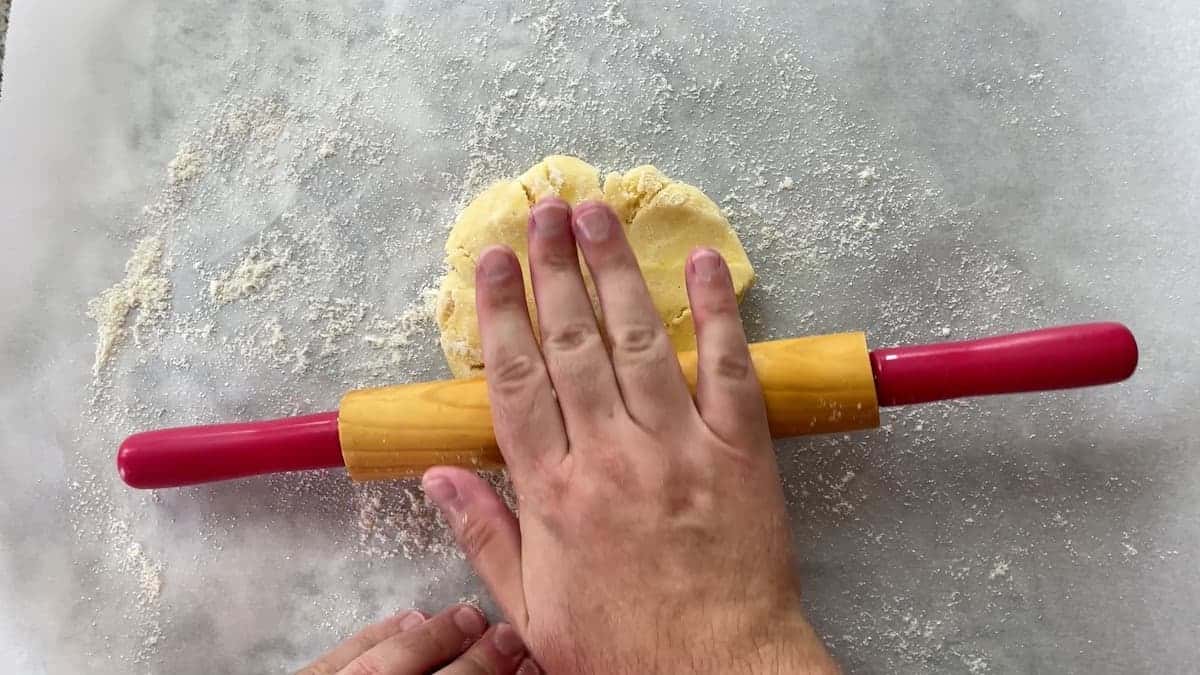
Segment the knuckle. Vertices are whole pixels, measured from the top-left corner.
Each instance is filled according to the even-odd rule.
[[[674,519],[683,514],[689,513],[695,510],[696,506],[695,492],[684,490],[682,491],[665,491],[662,497],[662,512],[666,515]]]
[[[627,485],[633,476],[632,462],[625,454],[617,452],[598,453],[596,460],[598,473],[613,482],[622,485]]]
[[[553,472],[542,480],[542,486],[544,491],[544,495],[547,500],[556,505],[565,502],[569,489],[569,480],[557,472]]]
[[[552,328],[543,338],[543,344],[545,348],[558,352],[568,352],[579,351],[583,348],[595,342],[599,337],[598,330],[594,323],[579,321]]]
[[[700,299],[701,308],[704,314],[710,316],[732,317],[739,315],[738,305],[736,296],[731,292],[712,292],[703,295]]]
[[[387,671],[386,665],[380,661],[378,657],[368,652],[358,657],[345,668],[341,673],[344,675],[384,675]]]
[[[476,297],[482,299],[491,309],[505,312],[510,311],[518,311],[526,301],[525,290],[519,279],[495,284],[487,285],[477,289]]]
[[[578,253],[574,246],[549,246],[542,251],[538,261],[545,270],[555,273],[572,272],[578,269]]]
[[[523,496],[520,506],[521,517],[534,517],[544,525],[551,526],[561,521],[562,506],[568,502],[569,482],[555,467],[548,466],[543,462],[537,462],[532,468],[532,473],[538,477],[522,487]]]
[[[451,621],[447,621],[437,626],[428,636],[428,643],[422,647],[430,657],[441,657],[441,660],[458,657],[472,645],[476,640],[467,635],[456,625]]]
[[[548,511],[541,513],[537,516],[538,524],[552,537],[556,539],[561,539],[567,537],[569,533],[579,535],[580,529],[571,525],[571,519],[567,516],[563,515],[561,511]]]
[[[498,529],[493,518],[477,514],[473,514],[460,520],[458,530],[458,542],[464,553],[469,559],[474,560],[480,557],[491,545],[499,535]]]
[[[494,663],[487,653],[477,649],[472,649],[464,653],[453,665],[452,675],[494,675],[500,671],[499,667]]]
[[[375,644],[389,637],[397,631],[392,629],[387,620],[385,620],[368,626],[364,629],[351,637],[348,641],[356,649],[361,652],[365,651]]]
[[[662,351],[659,347],[663,346],[663,338],[665,338],[665,331],[658,324],[635,324],[619,328],[613,335],[613,352],[626,356],[641,357],[645,355],[656,354]]]
[[[578,512],[563,514],[560,522],[563,531],[584,539],[605,537],[609,527],[619,516],[613,512],[614,500],[627,499],[637,492],[626,485],[614,485],[602,478],[598,477],[593,482],[578,489],[574,497],[577,504],[581,507]],[[599,517],[587,514],[604,514]]]
[[[495,387],[507,394],[529,388],[534,384],[541,373],[543,365],[540,360],[524,354],[515,354],[499,360],[497,364],[486,367],[485,372],[489,374]]]
[[[723,379],[740,381],[744,380],[751,374],[751,365],[747,354],[741,353],[723,353],[717,359],[715,365],[716,374]]]
[[[559,460],[551,461],[544,456],[540,456],[534,459],[532,467],[536,480],[531,482],[531,487],[536,488],[539,500],[550,501],[563,500],[568,490],[569,480],[563,471]]]

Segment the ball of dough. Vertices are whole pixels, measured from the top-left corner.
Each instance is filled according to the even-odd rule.
[[[531,205],[543,197],[556,196],[574,205],[587,200],[604,200],[617,212],[636,255],[657,310],[677,352],[695,349],[695,336],[685,288],[684,267],[688,254],[696,245],[716,248],[728,262],[739,301],[755,276],[742,245],[717,205],[697,188],[670,179],[653,166],[641,166],[622,174],[610,173],[601,185],[597,169],[573,156],[549,156],[515,180],[495,183],[466,206],[452,227],[445,249],[448,271],[442,281],[438,297],[437,320],[441,333],[441,343],[450,369],[457,378],[481,375],[484,365],[476,313],[474,275],[479,254],[487,245],[504,244],[512,248],[521,261],[531,316],[537,326],[528,266],[527,225]],[[585,282],[599,316],[595,291],[584,265]]]

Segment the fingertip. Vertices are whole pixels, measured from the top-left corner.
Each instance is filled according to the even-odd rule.
[[[421,478],[423,486],[427,481],[435,479],[445,479],[450,477],[453,467],[441,465],[436,465],[430,467],[425,470]]]
[[[431,500],[441,509],[453,513],[463,511],[480,502],[480,498],[494,495],[494,490],[477,474],[464,468],[445,466],[436,466],[426,470],[422,477],[422,487]]]
[[[728,267],[720,253],[713,249],[705,247],[693,249],[685,266],[685,272],[689,302],[698,335],[705,330],[705,325],[710,318],[725,315],[733,315],[737,313],[737,299]]]
[[[709,247],[697,247],[689,254],[687,269],[688,274],[697,280],[706,283],[711,283],[724,273],[725,263],[719,252]]]
[[[458,498],[458,488],[451,472],[446,471],[441,467],[433,467],[425,472],[422,478],[422,487],[426,494],[440,506],[450,505]]]
[[[519,671],[521,663],[527,659],[527,650],[523,642],[513,627],[505,623],[499,623],[492,626],[471,644],[468,650],[456,661],[444,670],[437,672],[448,673],[489,673],[495,675],[513,675]]]
[[[494,626],[491,638],[493,644],[499,653],[508,657],[515,658],[524,654],[526,650],[526,646],[515,629],[509,623],[501,623]]]
[[[576,205],[574,209],[576,213],[597,209],[601,209],[608,213],[613,213],[611,208],[607,203],[602,200],[585,200]]]
[[[478,609],[466,603],[458,605],[454,608],[452,618],[455,625],[466,635],[472,638],[478,638],[483,634],[487,627],[487,623],[486,619]]]
[[[690,263],[700,256],[713,255],[723,259],[719,251],[711,247],[702,245],[693,247],[690,252],[688,258]]]
[[[418,610],[411,610],[399,613],[399,617],[398,630],[402,632],[409,630],[418,626],[425,622],[427,618],[425,614]]]
[[[555,240],[562,239],[563,235],[569,233],[572,214],[572,210],[569,204],[563,200],[556,197],[548,197],[538,201],[530,210],[529,225],[533,239],[544,240]]]
[[[580,203],[573,211],[573,223],[578,238],[586,242],[598,243],[610,240],[619,229],[619,224],[615,213],[605,202],[592,200]]]
[[[479,477],[472,471],[459,467],[444,465],[435,465],[426,470],[422,476],[422,484],[425,485],[427,481],[446,481],[451,483],[460,488],[465,482]]]
[[[541,198],[536,201],[531,210],[535,212],[548,209],[555,210],[562,210],[569,213],[572,209],[570,204],[563,199],[557,196],[547,196]]]
[[[489,244],[482,249],[480,255],[481,260],[491,254],[496,253],[509,258],[515,257],[515,255],[509,246],[502,244]]]
[[[497,285],[511,279],[519,273],[519,264],[513,251],[505,245],[489,245],[481,251],[476,268],[477,286]]]

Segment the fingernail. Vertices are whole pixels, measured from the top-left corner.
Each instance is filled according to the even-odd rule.
[[[438,505],[447,507],[452,506],[458,496],[457,487],[449,480],[439,476],[433,476],[423,479],[422,484],[424,490]]]
[[[517,670],[515,675],[540,675],[541,671],[540,668],[532,659],[526,658],[521,664]]]
[[[541,239],[549,239],[561,237],[567,229],[570,215],[569,208],[565,203],[557,200],[544,200],[537,203],[533,208],[531,213],[534,224],[533,230],[535,236]]]
[[[714,280],[721,269],[722,263],[721,257],[716,252],[709,249],[702,249],[693,254],[692,259],[692,264],[694,272],[699,280],[706,282],[710,282]]]
[[[453,615],[453,620],[456,626],[464,633],[471,636],[477,636],[482,634],[486,628],[484,619],[478,611],[472,608],[466,607],[461,607]]]
[[[515,656],[524,652],[525,646],[515,630],[509,624],[501,624],[496,627],[492,637],[493,642],[497,650],[502,654],[506,656]]]
[[[593,206],[578,213],[576,220],[585,238],[592,242],[601,242],[606,240],[610,237],[613,223],[608,210],[601,206]]]
[[[425,622],[426,619],[420,612],[414,611],[405,615],[398,626],[401,631],[406,631],[416,627]]]
[[[506,251],[500,248],[488,248],[482,254],[478,265],[487,281],[495,283],[506,280],[512,275],[513,269],[512,261]]]

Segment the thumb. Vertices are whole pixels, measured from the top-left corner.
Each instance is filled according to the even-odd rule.
[[[521,569],[521,536],[517,519],[490,485],[475,473],[462,469],[450,467],[435,467],[426,471],[421,483],[426,494],[437,506],[453,531],[458,545],[484,582],[510,622],[523,634],[528,623]]]

